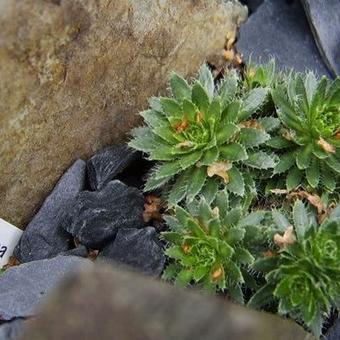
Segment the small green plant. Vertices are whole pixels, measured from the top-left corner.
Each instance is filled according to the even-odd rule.
[[[278,72],[276,67],[275,60],[271,59],[268,63],[259,65],[259,64],[254,63],[250,60],[247,65],[245,69],[244,76],[245,87],[248,89],[252,89],[258,87],[271,88],[275,88],[277,84],[283,80],[283,76],[282,73]]]
[[[268,93],[268,88],[257,88],[245,91],[242,87],[242,82],[238,73],[232,70],[219,86],[215,87],[213,77],[207,65],[203,65],[199,73],[199,77],[190,85],[183,78],[176,74],[172,76],[170,83],[173,97],[169,98],[153,98],[150,102],[150,109],[140,113],[147,126],[134,129],[132,134],[133,138],[129,144],[132,148],[148,153],[149,159],[159,162],[151,173],[145,187],[146,192],[168,184],[169,190],[168,202],[173,206],[184,199],[191,201],[206,187],[217,186],[221,183],[232,193],[243,196],[252,181],[249,177],[249,171],[243,168],[266,169],[275,167],[276,158],[257,148],[271,137],[267,132],[276,123],[274,118],[270,117],[260,120],[252,119],[252,115],[259,110],[265,101]]]
[[[277,114],[283,125],[277,136],[268,141],[267,144],[278,150],[280,159],[274,170],[274,174],[284,175],[287,190],[292,190],[301,185],[306,188],[325,190],[333,192],[339,182],[340,166],[340,77],[332,82],[324,77],[319,82],[311,71],[305,75],[289,73],[286,78],[286,82],[276,87],[272,92],[272,96],[277,109]]]
[[[189,212],[178,206],[175,210],[175,217],[167,216],[166,221],[172,230],[161,235],[170,243],[165,253],[174,260],[166,269],[164,275],[165,279],[174,279],[176,283],[184,286],[193,283],[210,290],[223,289],[227,288],[229,295],[239,302],[243,302],[243,295],[241,287],[250,276],[247,271],[249,266],[255,259],[242,243],[244,239],[248,225],[258,225],[263,220],[265,213],[261,211],[245,214],[243,208],[230,206],[228,195],[226,191],[220,191],[217,195],[212,208],[204,198],[192,204]]]
[[[207,65],[203,65],[197,78],[190,83],[175,73],[171,78],[171,96],[150,99],[150,109],[140,113],[146,125],[133,130],[130,146],[145,153],[156,164],[150,173],[145,186],[145,192],[160,188],[167,201],[169,215],[164,218],[170,230],[161,234],[167,244],[166,253],[171,260],[162,277],[183,286],[196,285],[212,291],[225,289],[234,300],[271,311],[275,310],[296,320],[319,337],[325,320],[333,308],[340,308],[340,205],[327,218],[319,222],[327,213],[330,202],[338,204],[339,196],[337,189],[340,181],[340,77],[333,81],[324,77],[319,80],[311,73],[279,72],[272,59],[268,64],[258,65],[251,63],[241,72],[232,69],[217,85]],[[296,201],[290,216],[291,200],[297,197],[305,199],[315,207],[306,207],[301,201]],[[290,220],[281,212],[287,209]],[[275,206],[281,210],[268,211]]]
[[[302,204],[298,199],[293,206],[291,225],[284,215],[276,211],[273,217],[278,227],[286,229],[283,235],[277,234],[273,237],[276,244],[276,252],[270,256],[257,259],[252,268],[265,274],[266,284],[254,294],[248,304],[254,307],[262,307],[272,302],[277,303],[279,314],[287,315],[301,322],[311,329],[316,336],[320,336],[323,322],[333,307],[340,308],[340,206],[333,210],[332,214],[319,225],[316,215]]]

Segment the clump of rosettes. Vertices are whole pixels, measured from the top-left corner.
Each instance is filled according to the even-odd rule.
[[[165,279],[174,279],[176,283],[185,286],[192,283],[210,290],[222,289],[227,288],[230,296],[239,302],[243,302],[242,286],[249,276],[247,269],[254,259],[244,242],[248,225],[256,227],[263,219],[266,213],[259,211],[249,214],[245,213],[240,207],[230,207],[227,191],[219,191],[213,204],[209,205],[205,197],[189,206],[189,211],[177,206],[175,210],[175,216],[167,216],[166,221],[171,230],[162,234],[169,243],[166,253],[173,261],[166,269],[164,275]]]
[[[168,201],[170,205],[174,205],[186,198],[190,202],[206,187],[218,187],[220,182],[231,192],[240,196],[244,195],[250,180],[245,179],[249,172],[243,168],[248,167],[259,169],[269,169],[275,166],[275,158],[258,149],[258,146],[266,142],[271,137],[266,131],[266,127],[271,125],[273,118],[264,118],[258,122],[252,116],[265,102],[268,92],[268,88],[257,88],[246,90],[242,89],[243,84],[237,72],[233,70],[224,78],[219,86],[215,87],[213,76],[207,65],[203,65],[199,73],[199,77],[191,84],[177,74],[173,74],[170,81],[172,93],[172,97],[151,98],[150,109],[139,113],[144,119],[146,126],[133,129],[133,138],[129,144],[132,148],[145,152],[151,160],[159,162],[151,172],[144,191],[150,191],[165,185],[169,185],[169,194]]]
[[[291,73],[287,75],[286,84],[282,84],[272,91],[272,97],[277,109],[277,114],[282,124],[282,128],[278,130],[278,134],[266,143],[277,150],[280,160],[274,169],[274,174],[285,178],[287,190],[292,190],[300,185],[306,187],[334,192],[339,181],[340,167],[340,78],[332,82],[325,77],[318,81],[312,72],[303,75]]]
[[[248,304],[254,307],[259,307],[275,302],[280,314],[287,315],[301,322],[311,329],[316,336],[320,336],[323,323],[329,314],[332,307],[339,308],[340,290],[340,206],[334,209],[330,216],[319,224],[315,213],[305,207],[301,200],[294,203],[292,214],[292,223],[283,215],[276,211],[273,216],[276,223],[280,229],[285,231],[274,236],[274,242],[276,246],[274,250],[274,256],[260,258],[253,264],[253,268],[265,275],[266,284],[255,293]]]

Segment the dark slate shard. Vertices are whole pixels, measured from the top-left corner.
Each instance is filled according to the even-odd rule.
[[[334,325],[329,329],[325,337],[325,340],[339,340],[340,338],[340,315],[335,321]]]
[[[258,7],[262,4],[264,0],[241,0],[240,2],[248,7],[249,12],[249,16],[250,15],[256,11]]]
[[[317,48],[302,6],[300,2],[296,0],[290,4],[285,1],[271,0],[265,0],[253,15],[251,15],[245,24],[241,25],[237,47],[239,51],[243,54],[245,62],[250,58],[256,62],[265,62],[271,57],[275,57],[279,68],[293,68],[297,71],[303,72],[307,69],[314,71],[320,76],[329,74]]]
[[[129,186],[132,186],[141,189],[143,189],[144,186],[149,173],[151,169],[155,164],[154,162],[140,158],[135,161],[127,168],[115,178],[121,181],[125,184]]]
[[[52,259],[34,261],[10,268],[3,273],[0,277],[0,320],[9,320],[20,317],[29,317],[35,315],[37,307],[47,293],[69,274],[79,269],[83,266],[89,266],[93,265],[91,261],[79,257],[71,256],[58,256]]]
[[[115,180],[107,184],[103,190],[94,192],[86,191],[81,192],[76,201],[70,214],[70,222],[63,225],[66,230],[75,237],[77,237],[80,243],[91,249],[101,249],[116,236],[117,231],[121,228],[142,227],[144,224],[143,218],[144,198],[142,194],[138,189],[127,186],[118,180]]]
[[[24,325],[24,319],[20,318],[18,318],[9,322],[3,323],[5,324],[0,325],[0,340],[17,340],[22,332],[22,329]]]
[[[163,249],[157,242],[156,230],[152,227],[148,227],[141,229],[132,228],[124,229],[120,229],[117,234],[115,241],[106,246],[98,257],[105,260],[113,260],[126,265],[130,266],[147,274],[154,275],[160,275],[163,270],[165,262],[165,257]]]
[[[83,160],[77,160],[61,178],[51,193],[47,198],[38,212],[26,228],[17,246],[14,251],[14,255],[23,263],[43,259],[50,258],[70,249],[71,247],[70,237],[61,226],[67,215],[69,209],[77,196],[84,189],[86,164]]]
[[[88,160],[87,165],[89,183],[92,190],[100,190],[105,187],[105,185],[113,179],[133,162],[141,157],[139,152],[137,152],[130,148],[126,145],[119,145],[121,146],[110,147],[103,150],[96,154]]]
[[[340,0],[315,1],[307,0],[302,0],[308,20],[320,52],[326,64],[331,72],[335,75],[340,75]]]
[[[87,257],[88,255],[88,250],[85,246],[81,245],[76,248],[71,249],[64,252],[59,255],[68,256],[72,256]]]

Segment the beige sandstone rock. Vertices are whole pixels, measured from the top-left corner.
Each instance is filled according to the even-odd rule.
[[[302,328],[292,321],[273,315],[248,309],[230,302],[223,297],[205,296],[201,292],[179,289],[137,274],[105,266],[101,266],[97,263],[95,267],[65,281],[48,299],[35,319],[28,322],[26,331],[20,340],[72,340],[76,339],[87,340],[113,340],[229,340],[311,340],[315,338],[306,332]]]
[[[170,71],[174,70],[184,75],[193,75],[203,61],[221,53],[226,40],[233,40],[238,26],[246,19],[247,9],[235,1],[222,3],[221,0],[3,0],[0,3],[0,216],[18,226],[23,227],[67,167],[77,158],[85,158],[104,146],[124,139],[128,130],[138,122],[136,113],[147,106],[147,98],[165,90]]]

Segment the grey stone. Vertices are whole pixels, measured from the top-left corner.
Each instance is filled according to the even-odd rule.
[[[143,218],[144,198],[142,194],[138,189],[127,186],[118,180],[115,180],[108,183],[103,190],[94,192],[84,191],[79,194],[70,213],[70,220],[62,226],[70,233],[78,239],[80,243],[92,249],[102,249],[109,241],[113,240],[119,228],[143,227],[144,223]]]
[[[130,266],[147,274],[156,275],[160,275],[163,270],[165,262],[165,257],[163,249],[157,242],[156,230],[152,227],[147,227],[142,229],[130,228],[124,229],[120,229],[117,234],[115,241],[105,247],[98,258],[113,260],[126,265]]]
[[[275,57],[280,68],[293,68],[298,71],[302,72],[308,69],[312,70],[319,75],[330,75],[322,59],[315,43],[302,6],[300,1],[295,0],[292,4],[282,0],[265,0],[255,13],[251,15],[246,23],[241,26],[237,46],[238,50],[244,55],[245,62],[251,56],[252,61],[265,62],[271,57]]]
[[[90,185],[93,190],[101,190],[106,184],[112,180],[127,167],[134,161],[140,157],[140,154],[136,152],[130,148],[126,145],[121,145],[113,147],[107,148],[96,154],[88,160],[87,164],[88,176]]]
[[[340,0],[302,0],[307,16],[318,47],[325,62],[331,72],[335,75],[340,75]]]
[[[59,255],[68,256],[72,256],[87,257],[88,255],[88,249],[83,245],[81,245],[76,248],[71,249],[64,252]]]
[[[92,269],[83,271],[69,279],[58,287],[45,303],[39,315],[30,322],[24,332],[21,340],[71,340],[75,339],[88,340],[98,339],[103,340],[223,340],[229,339],[246,340],[310,340],[315,339],[301,327],[292,321],[272,314],[251,310],[222,298],[187,289],[180,289],[155,279],[117,269],[111,266],[101,266],[97,263]]]
[[[54,257],[64,251],[69,250],[71,246],[69,241],[70,237],[61,226],[62,223],[67,216],[67,213],[74,200],[83,189],[85,180],[86,163],[81,160],[77,160],[61,178],[51,193],[44,202],[39,211],[28,225],[25,230],[21,238],[19,243],[15,249],[14,254],[21,263]]]
[[[19,317],[29,317],[35,315],[36,309],[43,299],[45,295],[61,281],[66,276],[72,272],[79,269],[83,266],[91,266],[92,262],[83,258],[70,256],[57,256],[56,258],[30,262],[14,267],[8,268],[0,277],[0,320],[10,320]]]
[[[17,318],[9,322],[3,323],[5,324],[0,325],[0,340],[17,340],[22,331],[24,321],[25,320],[21,318]]]
[[[339,317],[335,320],[335,324],[330,328],[325,337],[325,340],[339,340],[340,338],[340,317]]]
[[[264,0],[241,0],[240,2],[248,7],[249,12],[250,10],[250,15],[256,11],[258,7],[262,4]]]

